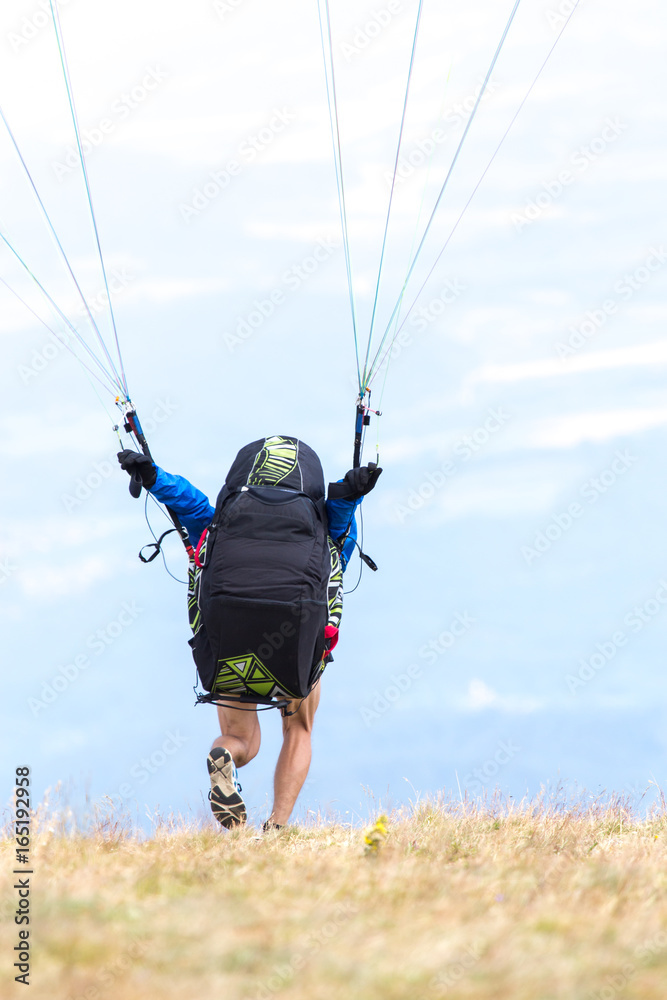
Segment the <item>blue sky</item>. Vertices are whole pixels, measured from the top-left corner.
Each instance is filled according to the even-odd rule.
[[[312,769],[294,817],[322,810],[364,816],[372,799],[400,803],[421,795],[500,788],[517,797],[556,783],[639,792],[664,778],[667,537],[664,514],[665,320],[665,19],[659,4],[582,1],[397,339],[367,457],[372,460],[377,430],[384,477],[364,506],[365,546],[380,566],[346,601],[342,640],[325,678]],[[215,495],[239,446],[266,433],[295,433],[318,450],[330,479],[350,467],[356,375],[315,3],[248,0],[190,5],[70,2],[59,7],[80,123],[90,145],[87,163],[129,386],[159,463]],[[150,537],[142,509],[113,465],[117,442],[110,419],[74,359],[2,285],[1,587],[4,659],[1,740],[8,798],[13,766],[30,763],[37,795],[62,780],[73,801],[110,795],[140,817],[154,809],[200,810],[206,790],[205,753],[217,730],[214,710],[194,707],[184,593],[158,563],[142,567],[135,554]],[[361,334],[368,331],[416,3],[331,4],[353,273]],[[388,316],[512,5],[487,2],[436,4],[426,0],[380,296],[380,315]],[[102,284],[51,27],[38,4],[11,2],[0,14],[0,100],[86,293],[110,341]],[[571,3],[523,1],[431,230],[408,302],[419,290],[557,35]],[[5,134],[0,142],[0,224],[69,316],[80,308]],[[254,820],[266,815],[280,720],[267,716],[261,755],[241,774]],[[1,276],[39,311],[38,298],[5,251]],[[186,568],[176,542],[168,551],[169,567],[182,578]]]

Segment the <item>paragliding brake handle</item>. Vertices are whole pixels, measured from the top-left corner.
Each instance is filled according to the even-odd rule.
[[[356,411],[353,468],[359,468],[361,463],[361,453],[363,441],[364,428],[370,425],[371,415],[381,416],[381,411],[371,409],[370,402],[371,390],[367,388],[360,393],[357,402]],[[378,567],[372,558],[362,551],[361,547],[357,541],[360,558],[372,571],[377,571]],[[347,536],[350,526],[343,537],[342,542]],[[376,460],[379,465],[379,453]],[[338,544],[342,544],[341,539]]]
[[[124,428],[127,434],[133,434],[142,450],[143,454],[153,461],[149,446],[135,409],[129,399],[123,401],[117,397],[116,402],[124,416]],[[182,524],[177,514],[169,506],[165,505],[168,513],[176,530],[180,536],[189,558],[193,558],[194,554],[192,546],[190,545],[188,532]],[[129,492],[135,499],[140,496],[143,483],[139,474],[135,472],[130,479]],[[148,560],[139,555],[143,562],[152,561],[160,550],[161,539],[158,541],[155,554]]]
[[[353,467],[358,468],[361,463],[361,453],[364,427],[370,425],[371,413],[381,417],[381,411],[374,410],[370,408],[370,400],[371,390],[367,389],[359,395],[356,408],[355,431],[354,446]],[[368,402],[363,402],[367,399]]]
[[[124,428],[127,434],[133,434],[142,449],[143,453],[152,460],[152,456],[138,417],[134,409],[128,409],[124,411]],[[142,487],[142,480],[140,474],[135,470],[130,479],[129,492],[133,498],[139,498]]]

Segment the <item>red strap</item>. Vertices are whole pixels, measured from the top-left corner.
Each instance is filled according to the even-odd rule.
[[[334,649],[338,641],[339,635],[339,629],[332,625],[327,625],[324,632],[325,640],[328,640],[327,645],[327,650],[330,651]]]
[[[194,561],[196,566],[201,569],[204,567],[200,560],[199,556],[202,545],[207,537],[208,529],[204,529],[204,530],[200,538],[195,551],[194,552]]]

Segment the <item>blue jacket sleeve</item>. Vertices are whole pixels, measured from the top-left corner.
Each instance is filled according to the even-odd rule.
[[[191,543],[195,546],[204,530],[213,518],[215,510],[211,505],[208,498],[183,477],[170,474],[156,466],[157,474],[156,483],[148,490],[158,501],[170,507],[178,515],[189,534]]]
[[[206,496],[183,477],[170,474],[156,466],[157,474],[156,482],[149,491],[158,501],[172,508],[179,517],[189,534],[191,542],[196,545],[202,533],[213,518],[215,510]],[[338,499],[326,501],[329,534],[335,542],[348,532],[347,537],[341,552],[341,562],[344,570],[356,547],[357,531],[355,512],[361,502],[361,498],[357,500]]]
[[[355,514],[356,508],[360,505],[362,498],[356,500],[338,499],[326,501],[326,505],[328,520],[328,529],[331,537],[335,542],[344,535],[349,527],[349,533],[341,551],[341,563],[344,571],[355,549],[357,537],[357,528]]]

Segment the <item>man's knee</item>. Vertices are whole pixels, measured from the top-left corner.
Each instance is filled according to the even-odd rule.
[[[240,760],[236,762],[238,767],[244,766],[256,757],[259,750],[259,739],[256,742],[246,743]]]
[[[226,742],[233,743],[235,749],[233,754],[236,766],[242,766],[254,758],[258,753],[261,742],[261,730],[258,718],[256,713],[242,711],[231,706],[218,706],[218,713],[221,735],[215,743],[219,745],[226,745]]]
[[[312,733],[315,715],[320,699],[320,686],[319,681],[306,698],[299,702],[291,702],[286,709],[289,714],[283,715],[283,731],[285,735],[290,731],[300,731]]]
[[[314,712],[308,716],[295,715],[283,718],[283,735],[294,734],[306,734],[311,735],[314,721]]]

